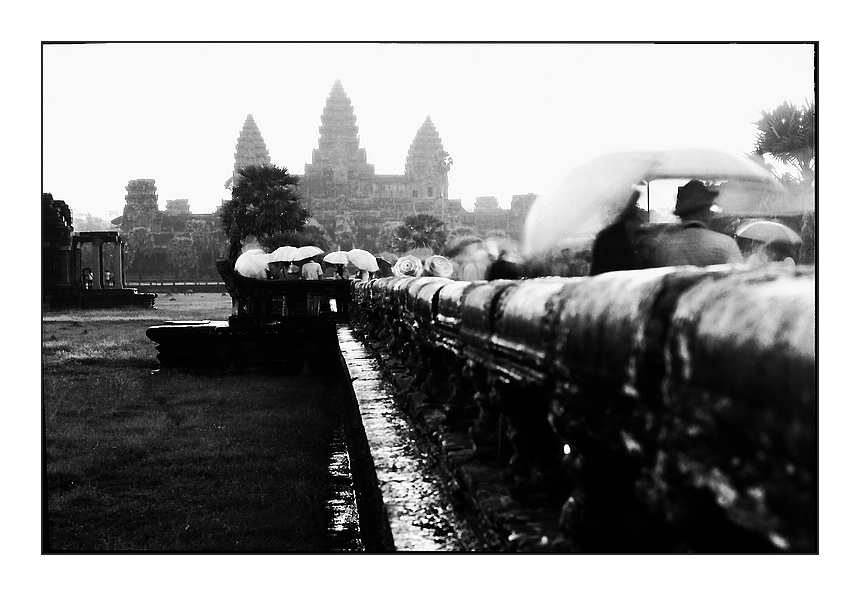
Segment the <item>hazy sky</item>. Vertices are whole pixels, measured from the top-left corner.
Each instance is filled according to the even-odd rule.
[[[369,44],[117,44],[101,45],[49,45],[43,47],[43,190],[68,203],[75,212],[98,215],[122,211],[128,181],[140,178],[155,178],[161,209],[169,199],[187,198],[194,213],[211,213],[230,193],[222,186],[232,172],[236,142],[247,113],[255,117],[274,163],[300,175],[318,144],[321,112],[335,80],[340,79],[354,107],[361,144],[378,174],[402,174],[408,148],[424,119],[430,115],[452,160],[449,195],[471,209],[476,196],[495,195],[505,207],[514,193],[549,194],[573,166],[610,150],[695,146],[712,147],[740,153],[752,151],[759,114],[787,100],[800,104],[814,99],[814,46],[793,44],[504,44],[389,45]]]

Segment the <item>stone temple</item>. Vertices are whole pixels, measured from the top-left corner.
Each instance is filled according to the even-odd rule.
[[[477,232],[504,234],[518,239],[528,209],[535,198],[533,194],[512,196],[511,209],[501,209],[495,197],[477,197],[475,212],[469,212],[464,209],[460,200],[450,200],[448,194],[448,172],[453,163],[430,116],[422,123],[406,153],[403,174],[377,174],[373,165],[367,162],[366,150],[361,147],[357,119],[351,102],[340,80],[336,79],[322,111],[318,148],[312,150],[311,163],[305,164],[303,174],[299,174],[299,188],[313,216],[313,222],[327,231],[334,247],[345,249],[356,247],[376,248],[376,240],[381,228],[387,223],[397,224],[410,214],[429,213],[446,222],[449,231],[459,228],[470,228]],[[234,173],[246,165],[271,163],[265,143],[252,117],[248,114],[236,147]]]
[[[420,125],[410,146],[406,148],[404,171],[398,174],[377,174],[374,165],[367,163],[366,150],[361,147],[357,119],[351,102],[340,80],[335,80],[322,112],[318,147],[312,150],[311,162],[305,164],[303,173],[290,172],[299,176],[299,190],[312,214],[311,222],[323,228],[331,239],[331,249],[359,247],[376,251],[378,235],[386,224],[396,225],[412,214],[429,213],[444,221],[448,231],[467,230],[486,235],[505,235],[513,239],[519,239],[528,210],[535,198],[534,194],[512,195],[510,209],[501,208],[496,197],[476,197],[475,211],[466,211],[459,199],[448,199],[448,173],[453,163],[430,116]],[[183,232],[187,221],[194,219],[209,221],[213,229],[219,229],[217,214],[192,214],[184,199],[169,201],[167,211],[159,211],[154,179],[130,180],[121,226],[125,232],[137,226],[147,228],[156,235],[155,245],[165,244],[173,234]],[[237,140],[233,171],[224,186],[231,189],[237,171],[248,165],[268,165],[272,163],[265,141],[252,115],[248,113]]]

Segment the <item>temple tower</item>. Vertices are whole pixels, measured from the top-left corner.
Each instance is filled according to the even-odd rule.
[[[239,170],[249,165],[271,165],[271,161],[267,147],[259,129],[252,115],[248,113],[242,129],[237,140],[233,175],[229,178],[225,184],[225,188],[232,188],[233,183]]]
[[[344,196],[348,202],[357,198],[369,198],[373,190],[374,167],[367,163],[366,151],[359,147],[358,129],[353,107],[339,79],[334,84],[328,97],[321,116],[319,147],[313,150],[311,164],[305,164],[304,191],[311,204],[320,200],[329,200]]]
[[[405,168],[408,197],[412,199],[413,203],[448,198],[448,172],[452,163],[449,155],[444,149],[439,135],[430,117],[428,116],[418,131],[408,151]]]
[[[154,179],[138,179],[129,181],[126,187],[127,193],[122,218],[122,230],[127,232],[136,227],[144,227],[153,231],[161,231],[153,228],[157,227],[158,203],[158,197]]]

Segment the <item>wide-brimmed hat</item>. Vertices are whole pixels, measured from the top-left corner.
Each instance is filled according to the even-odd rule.
[[[703,208],[711,208],[720,192],[716,189],[711,187],[707,187],[704,183],[698,180],[691,180],[690,182],[678,188],[676,206],[673,212],[676,216],[682,216],[699,210]]]

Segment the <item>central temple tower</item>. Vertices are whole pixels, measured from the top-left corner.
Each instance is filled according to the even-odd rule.
[[[367,163],[366,150],[359,147],[358,129],[352,104],[339,79],[334,84],[328,97],[321,118],[319,148],[312,151],[312,164],[305,164],[304,191],[311,207],[320,200],[345,199],[348,203],[353,199],[369,199],[373,192],[374,167]]]

